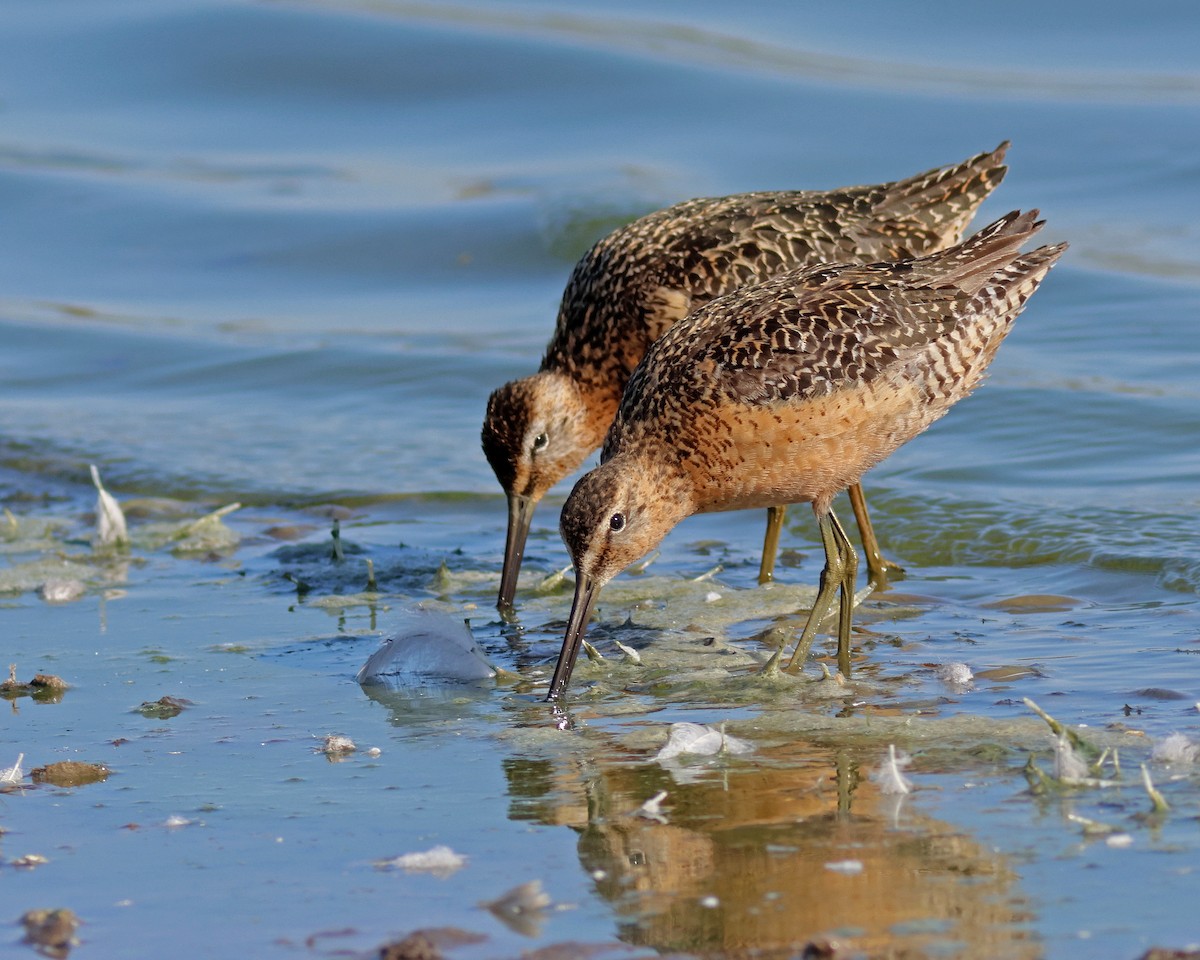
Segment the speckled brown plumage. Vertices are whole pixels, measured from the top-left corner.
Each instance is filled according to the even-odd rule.
[[[631,377],[605,442],[600,466],[579,480],[562,511],[561,530],[576,569],[577,595],[551,695],[562,693],[596,592],[619,571],[655,546],[675,524],[692,513],[802,502],[814,504],[827,554],[822,586],[790,667],[801,664],[817,626],[840,588],[839,664],[847,671],[850,610],[856,559],[831,509],[834,496],[929,425],[978,384],[1014,319],[1067,245],[1045,246],[1023,255],[1019,249],[1041,226],[1034,212],[1003,217],[961,245],[923,258],[868,265],[835,265],[790,272],[714,300],[671,329],[649,349]]]
[[[617,230],[595,244],[576,265],[565,290],[554,333],[537,374],[504,385],[491,395],[482,431],[483,449],[509,499],[509,532],[499,605],[510,605],[532,508],[551,486],[576,469],[603,440],[629,376],[651,344],[695,309],[740,287],[790,269],[834,261],[873,261],[925,254],[957,242],[981,202],[1004,177],[1007,142],[990,152],[893,183],[829,191],[767,192],[691,200],[651,214]]]

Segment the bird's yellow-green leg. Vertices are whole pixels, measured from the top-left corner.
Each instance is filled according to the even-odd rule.
[[[838,639],[838,667],[845,676],[850,674],[850,630],[854,596],[854,587],[858,561],[854,549],[835,515],[831,511],[817,517],[826,557],[826,563],[821,575],[819,588],[810,613],[795,650],[784,671],[792,673],[798,672],[807,658],[819,626],[832,607],[835,595],[840,588]]]
[[[851,643],[850,639],[858,563],[858,558],[849,539],[837,518],[831,512],[830,517],[831,526],[839,539],[843,552],[841,560],[842,566],[839,600],[838,659],[838,668],[844,676],[849,677],[851,672]]]
[[[781,531],[786,512],[786,505],[780,505],[767,508],[767,524],[765,533],[758,579],[759,584],[765,584],[773,581],[773,570],[778,549]]]
[[[886,586],[889,580],[889,575],[903,575],[904,571],[900,565],[883,557],[873,527],[867,508],[864,495],[860,484],[856,483],[849,487],[848,492],[852,508],[858,525],[863,546],[863,555],[866,562],[869,582],[876,587]]]

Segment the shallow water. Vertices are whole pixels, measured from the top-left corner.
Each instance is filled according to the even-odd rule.
[[[821,12],[783,4],[521,4],[72,1],[49,5],[4,4],[0,48],[0,383],[0,467],[3,652],[21,679],[54,672],[73,685],[58,702],[12,699],[0,739],[0,767],[80,758],[110,766],[107,781],[73,789],[29,785],[0,796],[5,916],[64,905],[84,919],[78,956],[354,955],[423,927],[455,927],[482,941],[437,940],[450,957],[505,957],[574,940],[622,954],[791,955],[811,939],[834,938],[846,956],[1134,957],[1153,944],[1195,944],[1197,776],[1194,767],[1149,763],[1172,811],[1152,818],[1137,767],[1172,730],[1199,738],[1199,358],[1200,18],[1186,3],[983,7],[940,4],[909,20],[880,2]],[[598,235],[636,215],[693,195],[876,182],[960,159],[1010,138],[1009,173],[980,219],[1035,205],[1072,249],[1019,320],[985,387],[865,480],[884,547],[908,576],[861,607],[854,683],[771,684],[753,673],[816,581],[821,553],[808,510],[791,511],[781,583],[755,588],[761,516],[729,513],[685,521],[647,571],[606,588],[593,635],[607,663],[580,666],[569,716],[539,703],[570,604],[569,583],[538,593],[538,583],[568,562],[554,526],[566,484],[536,516],[515,625],[491,610],[503,542],[503,503],[477,442],[489,390],[536,367],[571,263]],[[360,689],[353,674],[417,601],[469,620],[477,641],[521,682],[404,692]],[[1050,770],[1051,740],[1024,696],[1122,752],[1123,786],[1034,797],[1021,771],[1031,751]],[[752,755],[656,763],[669,723],[721,723],[757,747]],[[134,546],[126,557],[92,553],[90,462],[129,510]],[[554,903],[506,922],[478,904],[537,879]],[[469,859],[447,877],[375,864],[442,843]],[[892,742],[911,753],[912,795],[888,797],[872,777]],[[233,501],[226,540],[170,540],[186,520]],[[83,581],[82,598],[51,605],[36,590],[54,576]],[[150,719],[135,709],[166,694],[193,701],[178,717]],[[350,735],[361,750],[333,763],[319,749],[328,734]],[[945,663],[967,662],[977,679],[967,690],[937,678]],[[1104,822],[1131,842],[1087,835],[1073,814]],[[346,561],[329,559],[332,518],[340,518]],[[636,812],[662,789],[665,824]],[[642,666],[622,662],[615,639],[640,650]],[[367,557],[374,562],[379,591],[364,596]],[[51,861],[30,870],[10,865],[29,852]]]

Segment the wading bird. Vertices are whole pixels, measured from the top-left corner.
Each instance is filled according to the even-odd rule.
[[[786,670],[797,671],[807,657],[815,632],[840,592],[837,660],[843,673],[850,672],[850,630],[857,557],[832,509],[833,497],[940,417],[977,385],[1020,311],[1067,245],[1043,246],[1023,255],[1019,249],[1042,225],[1034,212],[1008,214],[960,245],[927,257],[864,265],[841,264],[791,272],[712,301],[675,326],[651,347],[630,379],[604,445],[600,466],[579,479],[564,506],[559,527],[575,568],[576,586],[568,626],[549,694],[554,699],[565,691],[598,592],[612,577],[657,545],[676,524],[693,513],[808,502],[816,515],[825,554],[818,595]]]
[[[537,373],[503,385],[490,396],[482,431],[482,447],[508,499],[508,524],[498,607],[510,610],[535,505],[554,484],[577,469],[603,441],[629,377],[649,346],[674,324],[714,298],[788,270],[831,262],[866,262],[922,256],[957,243],[981,203],[1004,177],[1007,141],[991,152],[894,182],[829,191],[762,192],[687,201],[636,220],[599,241],[577,263],[565,289],[554,332]],[[881,556],[857,481],[849,488],[872,581],[882,581],[890,564]],[[771,580],[784,507],[770,505],[759,581]]]

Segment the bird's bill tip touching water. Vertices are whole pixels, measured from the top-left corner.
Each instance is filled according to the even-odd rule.
[[[565,692],[570,680],[599,588],[595,578],[581,576],[577,571],[575,592],[569,620],[562,647],[547,698],[548,702],[559,699]]]
[[[508,518],[506,540],[501,580],[497,602],[497,607],[503,611],[512,609],[518,578],[536,501],[529,497],[511,494],[508,497]]]

